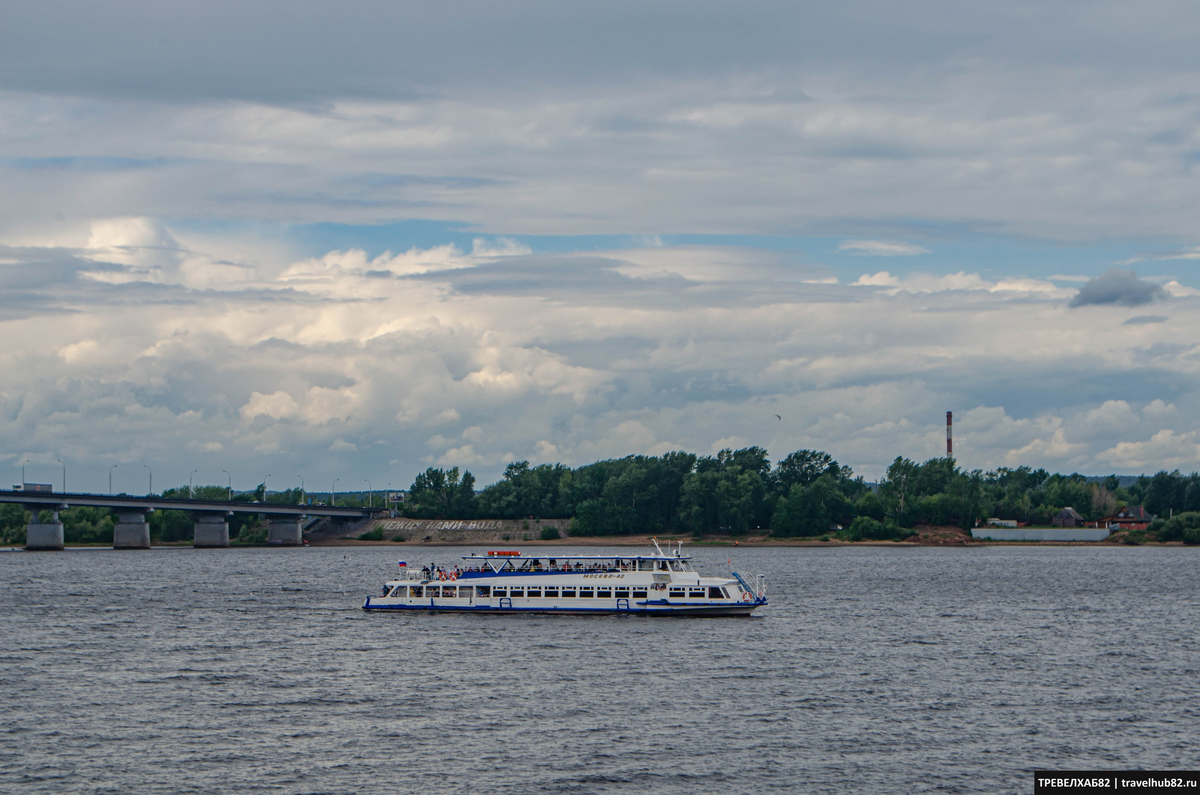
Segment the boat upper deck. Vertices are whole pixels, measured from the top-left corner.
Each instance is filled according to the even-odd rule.
[[[488,551],[485,555],[471,554],[462,556],[465,565],[449,571],[432,564],[417,571],[415,567],[406,570],[408,578],[437,579],[448,576],[456,578],[513,575],[618,573],[627,572],[664,573],[694,573],[689,556],[662,553],[661,548],[658,555],[542,555],[526,556],[517,551]]]

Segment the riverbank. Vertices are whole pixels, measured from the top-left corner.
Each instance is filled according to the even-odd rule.
[[[988,541],[973,538],[961,528],[950,526],[919,526],[915,536],[903,541],[877,540],[845,541],[834,538],[781,538],[758,532],[744,536],[712,536],[696,537],[689,534],[610,536],[568,536],[569,520],[438,520],[380,519],[357,530],[354,536],[341,536],[336,529],[308,537],[312,546],[489,546],[496,548],[551,546],[649,547],[655,537],[663,545],[681,541],[688,546],[769,547],[895,546],[900,547],[945,546],[1127,546],[1124,538],[1112,538],[1099,541]],[[1182,546],[1181,542],[1168,542],[1152,546]]]

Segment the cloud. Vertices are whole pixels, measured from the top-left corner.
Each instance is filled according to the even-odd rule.
[[[1039,294],[1057,297],[1064,295],[1063,291],[1051,282],[1032,278],[1007,278],[996,281],[986,280],[977,273],[960,272],[947,274],[912,273],[902,277],[893,275],[885,270],[872,274],[863,274],[850,286],[885,287],[892,295],[900,292],[921,293],[936,293],[954,291],[984,291],[993,293],[1022,294]]]
[[[1092,305],[1104,305],[1135,306],[1143,305],[1167,296],[1165,290],[1155,283],[1139,279],[1133,271],[1124,271],[1118,268],[1112,268],[1103,274],[1092,279],[1082,286],[1070,303],[1071,308]]]
[[[251,419],[260,416],[266,416],[275,419],[285,419],[297,416],[300,412],[299,406],[290,395],[282,391],[277,391],[268,395],[257,392],[252,392],[249,401],[241,407],[240,412],[244,418]]]
[[[335,478],[352,468],[398,481],[439,460],[471,465],[484,483],[508,461],[557,455],[568,461],[678,448],[707,453],[714,444],[759,443],[776,455],[817,446],[875,478],[894,455],[932,456],[944,449],[938,419],[952,405],[975,423],[958,439],[965,466],[1003,466],[1009,461],[1111,472],[1113,449],[1149,462],[1155,433],[1174,432],[1162,454],[1185,459],[1200,416],[1195,276],[1188,269],[1197,254],[1194,16],[1073,4],[1016,15],[1002,5],[971,4],[948,16],[937,4],[585,5],[547,4],[317,8],[300,15],[216,0],[143,14],[133,6],[83,6],[65,17],[50,3],[8,20],[0,61],[4,122],[0,126],[0,322],[0,449],[69,456],[82,481],[116,461],[150,461],[169,481],[207,464],[257,484],[266,470]],[[1125,286],[1058,274],[1143,253],[1161,268]],[[1147,290],[1163,323],[1125,319]],[[1063,313],[1063,303],[1099,298],[1120,312]],[[856,256],[890,256],[887,270],[866,269]],[[334,445],[354,445],[354,456],[330,455]]]
[[[1128,471],[1138,471],[1183,468],[1193,468],[1200,457],[1200,435],[1195,431],[1179,434],[1173,429],[1168,428],[1157,432],[1149,440],[1132,442],[1121,442],[1113,447],[1098,454],[1097,458]]]
[[[913,244],[867,240],[860,240],[856,241],[845,241],[838,246],[837,251],[862,256],[912,256],[930,253],[927,249]]]
[[[897,287],[901,284],[898,277],[892,276],[888,271],[881,271],[875,274],[864,274],[858,278],[854,283],[855,286],[878,286]]]
[[[1140,315],[1125,320],[1122,325],[1143,325],[1164,323],[1168,320],[1165,316],[1151,315]]]

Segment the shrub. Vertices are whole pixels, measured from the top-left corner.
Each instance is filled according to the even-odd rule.
[[[910,530],[903,528],[891,521],[884,523],[867,516],[857,516],[849,527],[839,531],[836,535],[839,539],[849,541],[874,540],[890,540],[897,541],[908,537],[913,534]]]
[[[379,528],[374,529],[363,533],[358,536],[358,540],[371,541],[383,541],[383,531]]]
[[[1200,544],[1200,528],[1188,528],[1182,532],[1182,540],[1184,544],[1192,545],[1196,545]]]
[[[401,534],[397,533],[397,534],[393,536],[390,540],[394,542],[405,542],[407,539]]]
[[[231,539],[231,543],[244,545],[255,544],[262,544],[267,543],[268,529],[265,524],[247,524],[241,528],[236,537]]]
[[[1184,512],[1176,515],[1168,521],[1159,533],[1159,541],[1168,541],[1185,540],[1184,536],[1186,531],[1200,529],[1200,512]]]
[[[545,526],[541,529],[541,533],[540,535],[542,540],[556,540],[560,538],[560,534],[558,529],[552,526]]]

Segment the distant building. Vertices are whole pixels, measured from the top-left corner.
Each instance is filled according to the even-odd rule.
[[[1145,530],[1156,517],[1145,510],[1144,506],[1129,506],[1102,520],[1109,529],[1133,530]]]
[[[1082,527],[1086,524],[1083,517],[1071,507],[1066,507],[1055,516],[1052,520],[1052,524],[1057,527]]]

